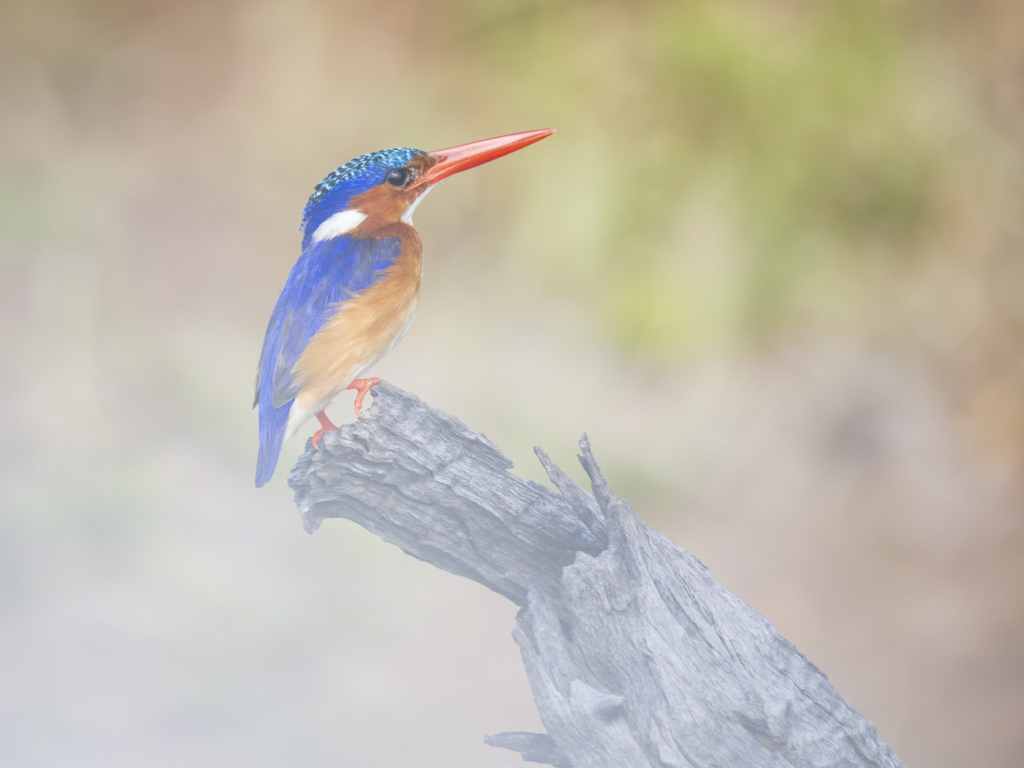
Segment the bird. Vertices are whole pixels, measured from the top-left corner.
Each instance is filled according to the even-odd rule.
[[[314,189],[303,211],[301,252],[289,274],[269,320],[258,365],[253,407],[258,409],[259,446],[255,486],[262,487],[272,478],[284,442],[315,414],[321,427],[312,437],[317,449],[325,432],[339,429],[326,416],[325,409],[344,389],[356,389],[355,412],[360,419],[364,396],[381,380],[361,377],[397,344],[410,327],[419,300],[423,245],[411,219],[422,198],[441,180],[525,147],[555,133],[551,128],[511,134],[434,151],[402,147],[363,154],[332,171]]]

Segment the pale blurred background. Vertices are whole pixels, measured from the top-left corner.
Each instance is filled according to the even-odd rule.
[[[619,2],[88,2],[6,1],[0,31],[0,758],[3,766],[418,766],[521,766],[516,755],[482,745],[484,733],[541,729],[511,633],[515,607],[480,587],[409,558],[347,522],[330,521],[312,538],[304,533],[284,477],[314,425],[286,446],[274,482],[256,492],[252,382],[266,321],[299,247],[299,214],[316,181],[353,156],[390,146],[442,147],[534,127],[559,129],[548,141],[442,184],[415,215],[426,249],[422,300],[413,330],[375,372],[485,432],[529,478],[542,479],[530,448],[539,444],[582,482],[574,442],[587,430],[612,484],[650,524],[702,559],[725,587],[765,614],[879,730],[908,766],[1024,766],[1024,5],[1018,0],[727,0]],[[351,420],[351,394],[330,411],[335,420]]]

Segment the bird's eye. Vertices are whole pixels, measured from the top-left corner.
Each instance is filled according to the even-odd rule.
[[[392,169],[387,175],[386,179],[388,184],[394,187],[401,187],[405,185],[410,176],[410,172],[406,168]]]

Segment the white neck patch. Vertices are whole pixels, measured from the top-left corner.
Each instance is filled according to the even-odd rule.
[[[334,214],[320,224],[314,232],[311,239],[314,243],[344,234],[354,229],[367,218],[366,214],[354,209],[347,209]]]
[[[401,217],[401,221],[410,225],[412,225],[412,217],[416,208],[423,199],[430,191],[434,187],[430,186],[425,189],[409,206]]]

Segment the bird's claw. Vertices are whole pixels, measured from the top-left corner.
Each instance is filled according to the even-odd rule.
[[[354,379],[347,388],[357,390],[355,401],[355,410],[357,417],[364,418],[361,412],[362,403],[366,394],[381,381],[380,378]],[[322,427],[312,435],[312,445],[316,450],[320,450],[320,443],[325,433],[329,431],[338,431],[339,427],[331,422],[323,410],[315,414]]]
[[[336,431],[340,428],[333,424],[326,415],[323,410],[315,414],[321,425],[321,429],[314,433],[312,440],[312,445],[316,450],[320,450],[319,446],[324,433],[328,431]]]
[[[361,412],[362,403],[365,396],[373,387],[380,383],[381,379],[374,377],[366,379],[356,379],[351,382],[347,388],[357,390],[354,406],[356,414],[358,418],[364,418]]]

